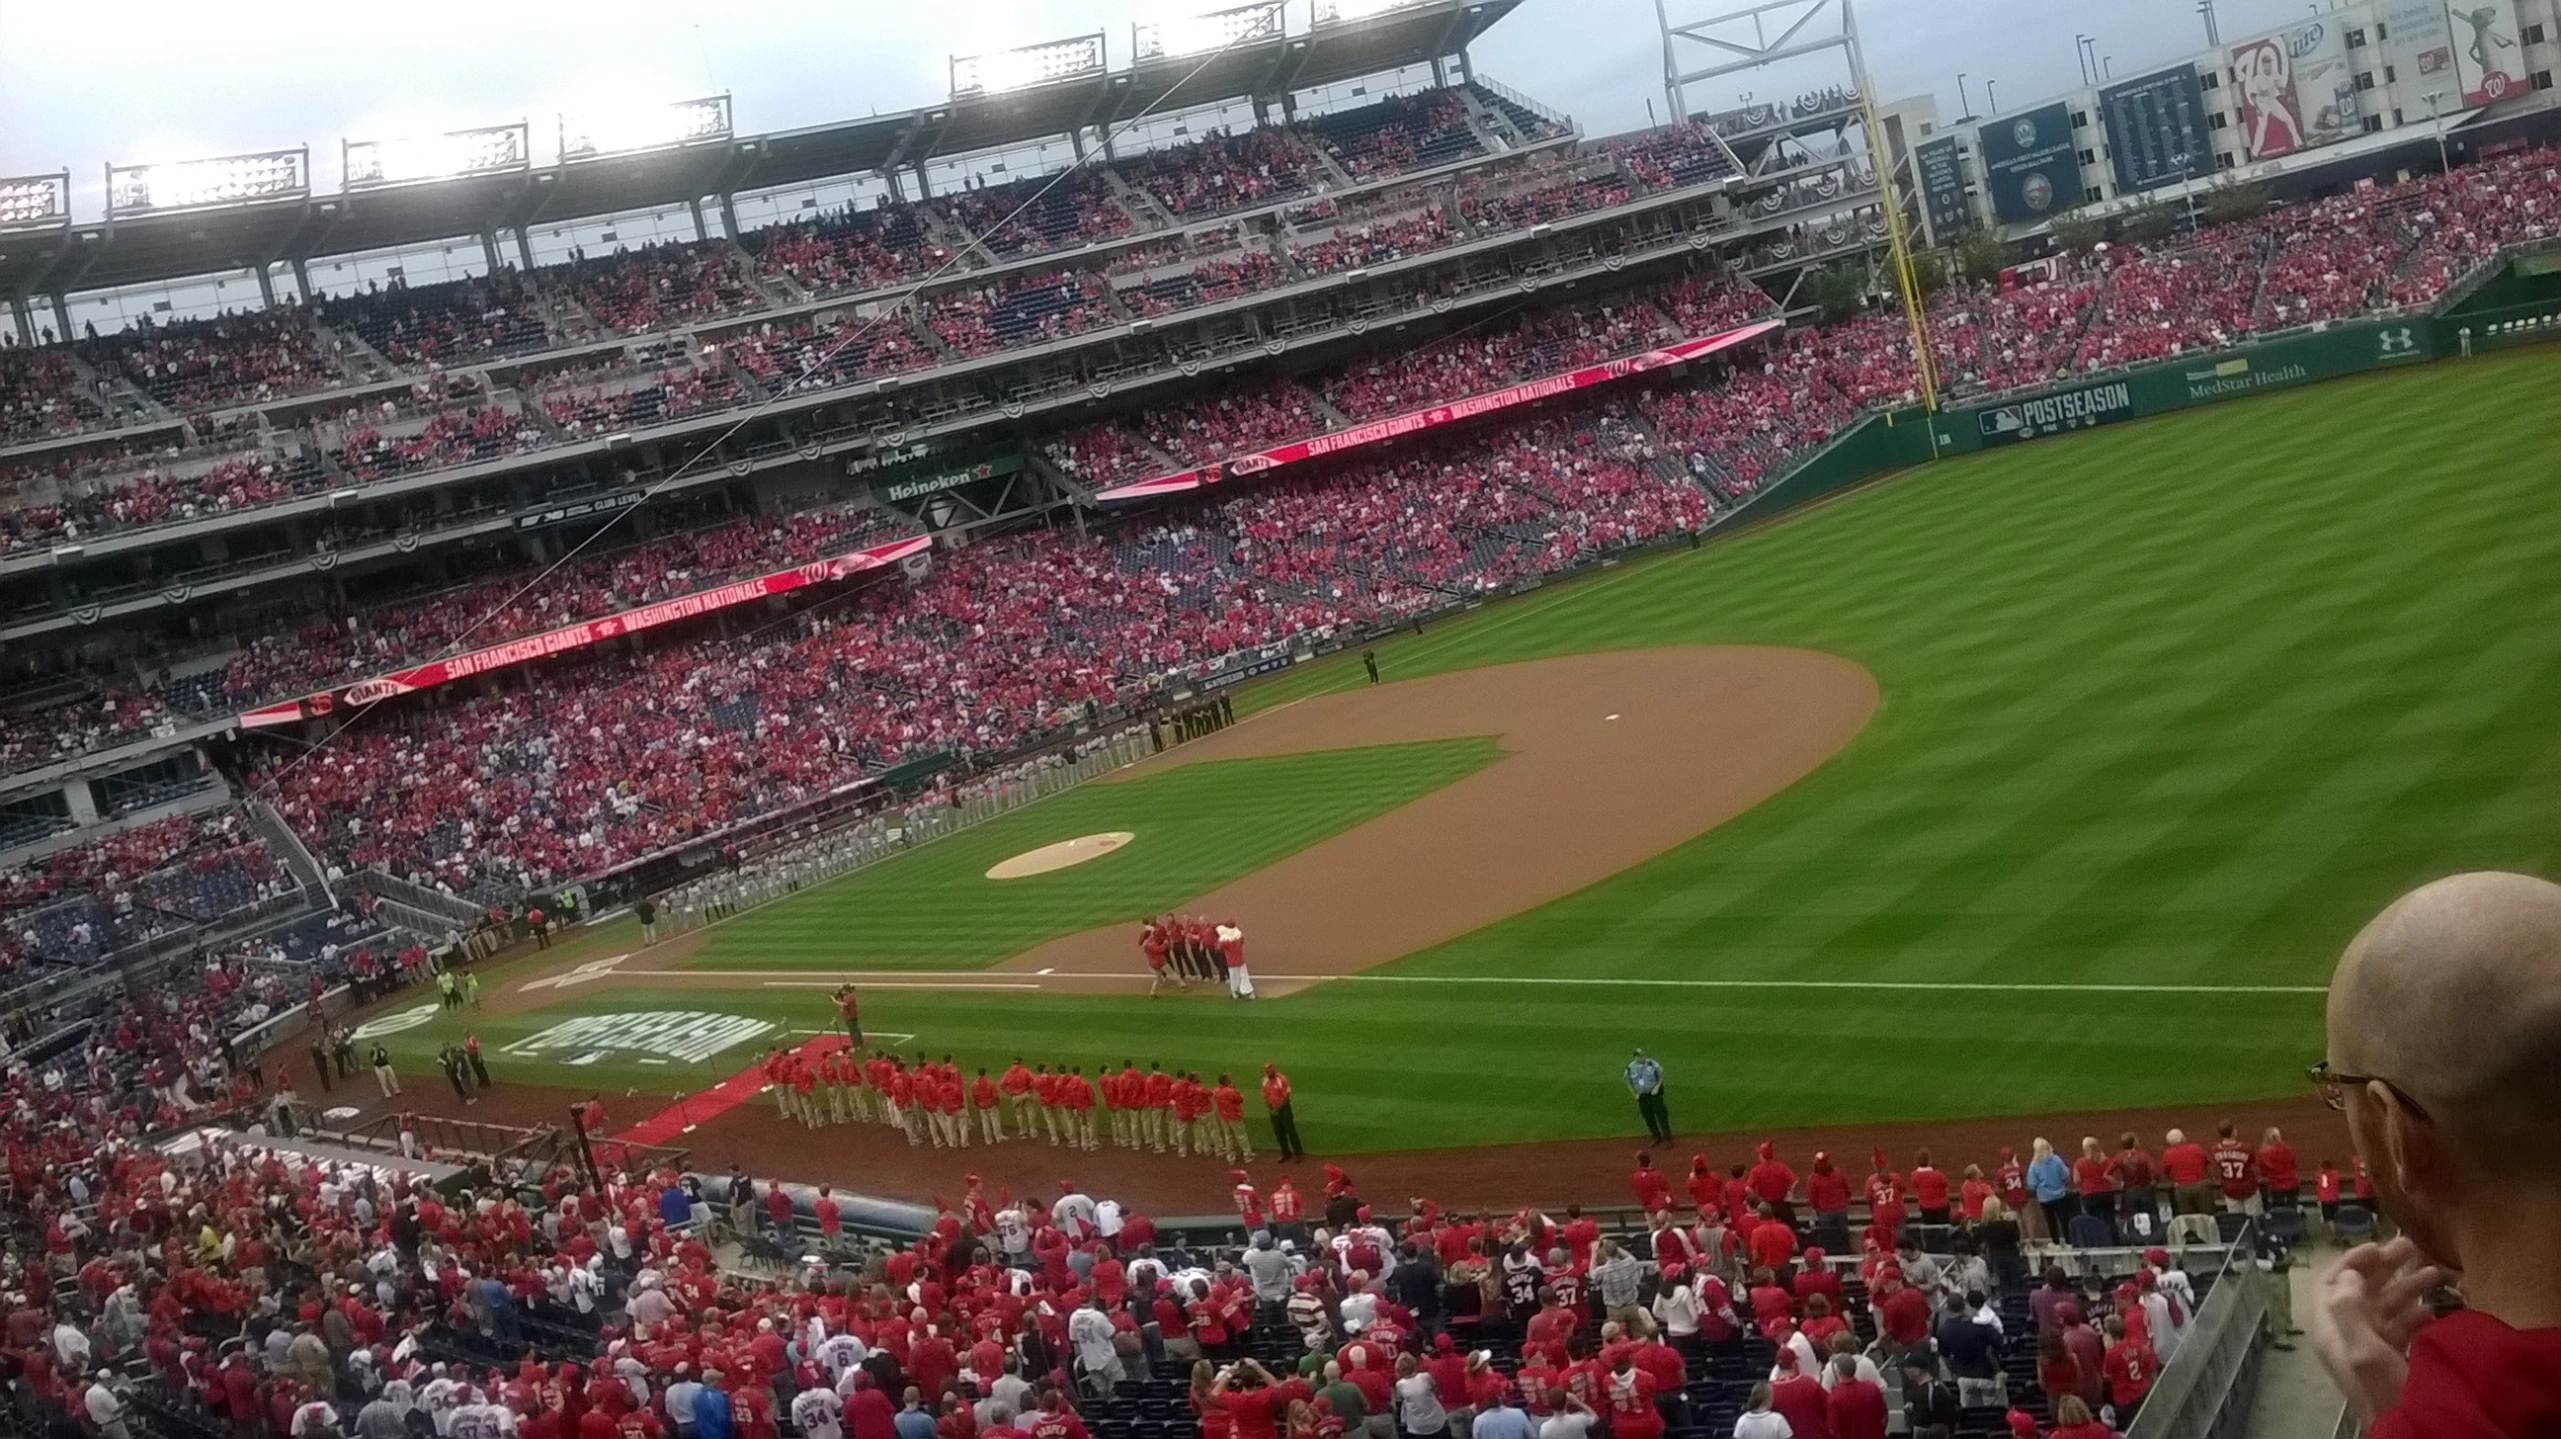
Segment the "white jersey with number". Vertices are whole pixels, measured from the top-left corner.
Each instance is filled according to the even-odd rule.
[[[799,1393],[792,1402],[791,1415],[794,1424],[804,1439],[842,1439],[841,1419],[843,1404],[837,1393],[827,1389],[808,1389]]]

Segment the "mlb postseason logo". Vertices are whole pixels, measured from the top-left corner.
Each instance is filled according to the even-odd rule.
[[[591,1015],[566,1021],[505,1046],[502,1053],[525,1058],[558,1057],[558,1063],[575,1066],[594,1064],[620,1053],[642,1058],[697,1063],[775,1030],[773,1022],[738,1016],[686,1011],[644,1011]]]
[[[2130,384],[2118,381],[2031,399],[1984,410],[1978,416],[1979,433],[1985,444],[2023,441],[2060,431],[2089,427],[2129,416],[2133,410]]]

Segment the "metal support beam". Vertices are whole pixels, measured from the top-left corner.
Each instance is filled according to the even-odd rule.
[[[10,308],[18,343],[32,347],[35,343],[33,323],[29,308],[23,296],[12,296],[9,301]]]
[[[686,203],[694,226],[697,242],[707,242],[709,235],[701,203],[699,198],[689,198]]]
[[[717,196],[719,212],[727,235],[734,240],[742,234],[736,215],[733,192],[725,191]]]
[[[529,274],[536,268],[530,248],[528,227],[520,224],[514,227],[513,233],[520,264],[523,270]]]
[[[49,295],[57,324],[59,337],[67,342],[75,338],[72,321],[65,294],[59,290]]]
[[[927,161],[920,158],[912,164],[911,169],[916,181],[919,201],[930,200],[933,196],[930,180],[927,170]]]
[[[505,268],[502,262],[496,236],[494,231],[483,230],[480,235],[486,267],[493,275]]]
[[[302,301],[307,304],[314,301],[314,293],[309,279],[307,262],[304,257],[297,255],[290,259],[291,270],[295,280],[297,292]]]

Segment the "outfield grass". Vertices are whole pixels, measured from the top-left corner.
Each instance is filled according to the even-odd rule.
[[[2343,940],[2395,893],[2428,877],[2479,866],[2561,872],[2561,518],[2549,476],[2561,443],[2561,356],[2543,351],[2324,385],[1952,461],[1739,538],[1502,604],[1379,649],[1389,679],[1594,649],[1689,643],[1797,644],[1853,658],[1880,679],[1884,703],[1868,730],[1812,777],[1740,819],[1612,880],[1351,981],[1276,1003],[912,994],[876,996],[866,1020],[970,1059],[1149,1060],[1213,1070],[1276,1058],[1293,1072],[1311,1140],[1349,1150],[1638,1132],[1616,1072],[1631,1043],[1664,1056],[1685,1128],[1924,1118],[2292,1094],[2320,1042],[2318,993],[2056,993],[2011,985],[2319,986]],[[1834,990],[1415,982],[1448,979],[1857,981],[1919,988]],[[1243,699],[1250,707],[1362,683],[1356,657],[1294,670]],[[816,1001],[764,991],[719,1006],[822,1024]]]
[[[1471,774],[1501,756],[1498,741],[1487,737],[1189,765],[1123,782],[1088,784],[870,867],[712,929],[696,965],[715,968],[963,968],[989,965],[1053,938],[1124,920],[1132,926],[1134,965],[1136,924]],[[1124,829],[1136,836],[1126,847],[1072,867],[1023,879],[989,880],[985,871],[1007,858],[1063,840]]]

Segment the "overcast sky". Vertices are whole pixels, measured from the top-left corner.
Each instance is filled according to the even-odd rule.
[[[1105,29],[1115,68],[1127,62],[1130,23],[1215,9],[1219,0],[754,0],[736,7],[635,0],[605,5],[516,0],[436,0],[416,7],[371,0],[129,0],[102,10],[35,0],[0,0],[0,174],[72,169],[82,219],[95,216],[102,165],[311,144],[322,188],[335,189],[340,138],[392,137],[530,119],[536,160],[550,160],[557,113],[638,97],[668,101],[728,89],[741,132],[781,129],[935,102],[947,91],[946,57]],[[2072,33],[2094,30],[2118,77],[2203,47],[2194,0],[1865,0],[1858,12],[1879,89],[1890,97],[1931,90],[1953,118],[1957,72],[1970,71],[1976,108],[1995,78],[2004,110],[2079,83]],[[1662,92],[1653,0],[1526,0],[1476,50],[1478,70],[1574,115],[1593,136],[1641,126]],[[2308,0],[2219,0],[2226,40],[2304,16]],[[1290,29],[1304,30],[1307,0],[1291,0]]]

